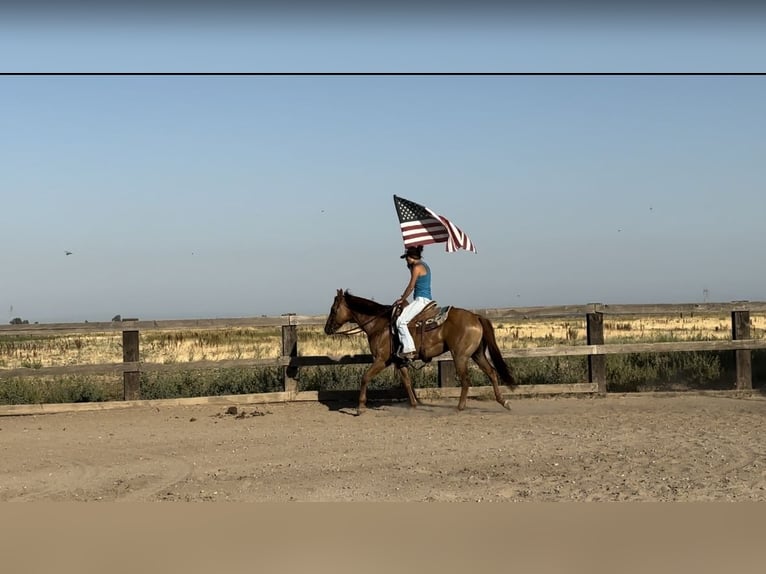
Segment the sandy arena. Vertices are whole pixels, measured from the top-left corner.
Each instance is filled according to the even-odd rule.
[[[352,410],[322,403],[241,405],[233,415],[222,405],[141,407],[107,411],[0,417],[0,501],[669,501],[766,501],[766,398],[759,394],[742,398],[681,393],[671,396],[626,396],[513,399],[510,414],[492,401],[469,400],[466,412],[456,413],[456,400],[428,400],[414,412],[404,403],[374,405],[362,416],[351,416]]]

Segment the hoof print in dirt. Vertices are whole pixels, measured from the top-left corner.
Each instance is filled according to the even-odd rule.
[[[260,411],[255,409],[249,413],[244,410],[240,412],[236,406],[231,406],[226,409],[226,415],[235,415],[234,418],[238,419],[242,419],[250,417],[263,416],[271,413],[268,411]],[[222,415],[218,415],[219,417]]]

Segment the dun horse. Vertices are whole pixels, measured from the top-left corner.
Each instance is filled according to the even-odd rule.
[[[457,375],[462,385],[457,409],[464,410],[469,386],[468,359],[472,359],[490,379],[497,402],[510,410],[509,402],[502,397],[497,378],[510,387],[516,386],[512,373],[504,361],[495,339],[494,328],[489,320],[470,311],[453,307],[449,311],[446,319],[439,327],[422,333],[417,330],[412,333],[421,360],[429,360],[447,351],[451,352]],[[407,366],[395,354],[392,331],[392,306],[378,303],[349,293],[339,289],[334,299],[324,330],[327,335],[335,334],[340,327],[348,322],[354,322],[366,333],[373,358],[373,363],[364,374],[361,381],[358,409],[360,415],[366,407],[366,393],[368,383],[387,366],[393,364],[397,370],[407,391],[411,406],[416,408],[417,404]],[[410,328],[417,321],[417,317],[410,323]],[[486,355],[487,349],[491,358],[491,364]]]

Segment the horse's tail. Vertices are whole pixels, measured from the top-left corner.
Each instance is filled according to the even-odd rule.
[[[489,351],[492,362],[502,382],[512,388],[518,386],[508,366],[503,357],[495,339],[494,328],[490,320],[485,317],[478,316],[482,327],[483,333],[482,338],[484,345]]]

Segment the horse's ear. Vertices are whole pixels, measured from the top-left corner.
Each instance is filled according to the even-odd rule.
[[[342,289],[338,289],[337,292],[337,296],[341,296],[343,291]]]

